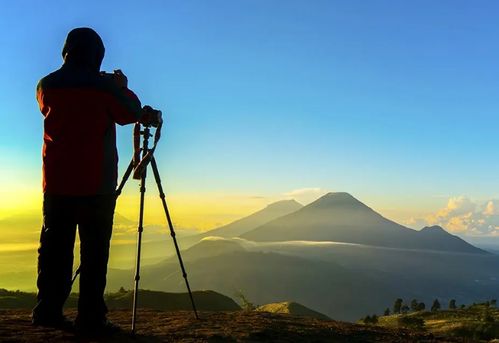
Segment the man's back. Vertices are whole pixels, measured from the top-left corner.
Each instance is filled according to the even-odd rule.
[[[44,180],[43,187],[45,193],[55,194],[76,195],[111,194],[115,191],[117,175],[117,159],[115,129],[115,123],[126,124],[135,122],[140,115],[141,107],[138,99],[129,89],[120,89],[111,78],[102,75],[95,71],[66,62],[60,69],[41,79],[37,87],[37,99],[42,113],[45,117],[44,124],[43,165]]]

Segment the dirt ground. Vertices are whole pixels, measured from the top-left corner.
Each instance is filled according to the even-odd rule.
[[[403,330],[394,330],[378,327],[360,325],[329,320],[322,320],[259,312],[201,312],[199,321],[194,317],[193,313],[188,311],[166,312],[145,309],[138,311],[136,336],[131,336],[131,310],[114,310],[109,313],[109,319],[122,328],[123,332],[110,337],[95,339],[82,338],[71,332],[32,326],[30,320],[30,310],[0,310],[0,342],[144,342],[288,342],[453,342],[450,340],[434,338],[430,333],[416,333]],[[66,313],[69,318],[74,318],[75,314],[74,310]]]

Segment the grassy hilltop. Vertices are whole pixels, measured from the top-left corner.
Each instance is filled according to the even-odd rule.
[[[372,317],[363,318],[360,322],[368,322],[368,325],[375,325],[390,328],[405,328],[417,332],[425,332],[434,334],[435,336],[459,338],[465,341],[475,341],[488,340],[499,338],[499,309],[489,302],[478,304],[474,304],[469,306],[452,309],[427,311],[423,310],[404,313],[381,316],[373,320]]]

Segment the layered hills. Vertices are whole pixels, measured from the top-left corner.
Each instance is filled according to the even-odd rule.
[[[471,302],[483,296],[497,298],[499,261],[497,256],[483,252],[439,227],[429,227],[419,231],[410,229],[385,218],[347,193],[330,193],[305,207],[293,202],[281,202],[286,210],[273,212],[272,205],[250,217],[239,220],[237,224],[227,225],[220,231],[215,230],[203,237],[199,236],[192,246],[182,252],[191,287],[195,289],[211,289],[233,297],[240,292],[252,303],[257,305],[295,301],[335,319],[356,320],[366,313],[379,313],[396,297],[417,298],[428,302],[437,297],[445,301],[452,296],[462,303]],[[142,267],[141,287],[155,290],[185,292],[185,284],[175,255],[159,263]],[[133,270],[110,270],[108,289],[117,289],[121,286],[133,288]],[[222,236],[215,237],[214,232],[219,232]],[[233,236],[242,232],[239,238]],[[266,212],[273,215],[262,216]]]
[[[205,240],[186,251],[183,255],[190,285],[194,289],[211,289],[233,297],[241,293],[256,305],[288,301],[294,301],[332,317],[350,320],[357,319],[362,313],[361,308],[365,311],[376,311],[393,298],[391,286],[377,276],[371,276],[345,268],[333,261],[324,261],[268,251],[248,250],[235,242],[220,240],[209,241]],[[143,267],[141,274],[141,284],[144,288],[173,292],[185,292],[185,285],[176,256],[157,264]],[[133,288],[133,271],[109,270],[108,289],[116,289],[121,286]],[[373,299],[370,293],[372,289],[377,289],[377,297]],[[211,250],[214,254],[208,257],[207,250]]]

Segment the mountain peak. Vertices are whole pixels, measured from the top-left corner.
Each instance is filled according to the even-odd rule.
[[[344,207],[357,208],[361,207],[368,208],[367,206],[358,200],[350,194],[346,192],[329,192],[310,204],[309,203],[308,207],[317,208]]]
[[[286,209],[290,208],[297,209],[301,208],[303,205],[302,205],[295,200],[293,199],[289,199],[291,200],[283,200],[272,203],[266,206],[266,209]]]
[[[346,192],[329,192],[320,198],[319,199],[327,198],[330,199],[332,198],[337,199],[351,199],[356,200],[350,193]]]
[[[427,226],[422,229],[421,232],[436,233],[447,233],[447,231],[440,226],[436,225],[432,226]]]

